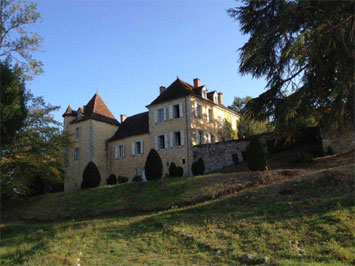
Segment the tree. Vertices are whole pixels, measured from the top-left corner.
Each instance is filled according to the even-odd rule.
[[[20,76],[13,71],[6,63],[0,62],[0,82],[1,86],[0,97],[0,121],[1,147],[10,143],[14,136],[17,131],[23,126],[27,113],[26,104],[25,85]]]
[[[232,8],[227,11],[230,16],[240,22],[242,34],[249,34],[249,39],[241,49],[239,70],[240,74],[250,74],[256,78],[265,77],[268,81],[265,92],[248,102],[245,110],[248,117],[262,121],[270,118],[275,125],[276,131],[280,132],[284,131],[293,132],[298,128],[305,125],[310,121],[315,121],[322,126],[335,126],[339,128],[351,119],[353,128],[355,124],[354,107],[354,77],[353,73],[355,57],[354,42],[354,5],[352,1],[279,0],[281,1],[245,1],[241,7]]]
[[[233,102],[231,106],[228,106],[230,109],[240,114],[241,114],[240,120],[238,121],[237,134],[239,139],[245,137],[249,136],[263,133],[271,131],[272,127],[271,126],[267,120],[262,121],[258,121],[249,117],[245,115],[245,108],[247,104],[251,99],[252,101],[252,97],[248,96],[244,97],[246,98],[236,97],[235,97]]]
[[[50,105],[45,103],[42,97],[34,97],[28,93],[28,115],[25,120],[22,128],[17,131],[11,143],[5,146],[1,151],[1,170],[0,174],[1,196],[13,197],[33,194],[33,187],[37,191],[42,191],[43,184],[46,192],[54,191],[64,183],[64,171],[65,159],[63,151],[71,146],[70,136],[61,130],[61,123],[57,122],[53,117],[52,112],[59,109],[59,107]]]
[[[81,186],[82,189],[93,188],[99,186],[101,181],[101,176],[99,170],[94,162],[90,161],[84,170],[83,175],[83,180]]]
[[[38,34],[28,30],[30,26],[32,26],[40,21],[40,14],[36,11],[37,6],[36,4],[25,0],[0,0],[0,58],[12,64],[15,69],[20,69],[23,76],[27,79],[31,79],[33,75],[37,75],[43,72],[42,66],[42,62],[33,57],[33,53],[39,51],[41,45],[42,39]]]
[[[263,147],[258,138],[252,138],[247,148],[246,153],[247,164],[249,169],[253,171],[261,171],[266,170],[266,162],[265,160]]]
[[[145,172],[147,180],[151,180],[162,179],[163,167],[162,161],[158,153],[155,149],[151,149],[147,157],[147,159],[145,165]]]

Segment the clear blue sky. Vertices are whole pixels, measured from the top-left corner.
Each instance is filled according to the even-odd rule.
[[[86,104],[97,91],[118,120],[120,114],[131,115],[148,110],[144,107],[157,97],[160,86],[168,86],[178,77],[191,84],[194,78],[200,78],[210,91],[215,90],[224,92],[224,105],[230,105],[236,95],[242,97],[249,95],[255,97],[264,91],[265,80],[254,80],[249,76],[241,76],[238,72],[238,49],[247,41],[247,37],[240,34],[238,24],[225,13],[228,8],[236,6],[236,1],[124,1],[114,0],[108,1],[58,0],[38,0],[38,9],[43,21],[34,28],[44,39],[43,46],[44,51],[36,56],[44,63],[44,74],[35,78],[29,87],[36,96],[44,95],[45,101],[62,107],[56,115],[57,120],[62,121],[61,115],[69,104],[76,109]]]

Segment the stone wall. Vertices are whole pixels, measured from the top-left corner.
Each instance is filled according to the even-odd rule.
[[[349,131],[339,136],[324,136],[322,140],[323,144],[323,148],[326,153],[328,148],[330,146],[334,153],[336,153],[347,152],[355,149],[355,134],[353,131]]]
[[[237,153],[239,162],[243,161],[241,152],[246,150],[250,140],[231,140],[227,141],[209,144],[197,145],[192,147],[193,160],[196,161],[201,156],[205,162],[206,172],[210,172],[217,169],[232,165],[233,163],[232,155]]]

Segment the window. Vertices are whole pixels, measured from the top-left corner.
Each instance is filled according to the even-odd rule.
[[[122,158],[124,158],[124,146],[122,143],[121,145],[117,145],[115,148],[115,159]]]
[[[79,138],[80,134],[80,131],[78,126],[76,129],[76,138]]]
[[[179,118],[180,116],[180,105],[178,104],[176,105],[174,105],[173,108],[173,118]]]
[[[132,155],[141,154],[143,154],[143,141],[134,141],[136,142],[132,142]]]
[[[210,133],[205,133],[207,138],[207,142],[206,140],[207,143],[211,143],[211,137]]]
[[[165,114],[164,110],[165,112],[164,108],[160,108],[162,109],[158,109],[158,122],[164,122],[165,120]]]
[[[218,104],[218,95],[214,94],[214,98],[212,99],[214,99],[214,103]]]
[[[175,146],[181,146],[181,133],[182,132],[178,131],[174,133],[174,140]]]
[[[74,151],[74,160],[79,160],[79,148],[75,148]]]
[[[182,164],[185,164],[185,159],[182,159]]]
[[[204,89],[202,91],[202,98],[207,99],[207,91],[208,90]]]
[[[202,118],[202,106],[201,105],[197,105],[197,116],[198,118]]]
[[[196,143],[197,145],[202,144],[203,144],[203,135],[204,137],[203,131],[201,131],[197,130],[196,133]]]
[[[208,108],[207,113],[207,120],[210,122],[214,121],[213,120],[213,110],[210,108]]]
[[[158,137],[159,143],[159,149],[165,149],[166,148],[165,145],[165,137],[166,136],[162,135]]]

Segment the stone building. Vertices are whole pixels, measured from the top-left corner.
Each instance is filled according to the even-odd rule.
[[[66,169],[65,190],[74,190],[80,188],[84,169],[90,161],[95,163],[101,173],[101,185],[106,184],[106,180],[111,174],[125,176],[131,178],[137,175],[144,175],[144,165],[148,154],[151,149],[157,150],[163,162],[163,168],[164,174],[168,172],[169,165],[172,161],[177,165],[183,167],[185,176],[191,175],[191,167],[193,160],[192,147],[196,145],[218,142],[229,138],[226,130],[226,123],[235,131],[237,127],[238,115],[223,105],[223,93],[214,91],[208,92],[206,86],[201,84],[198,78],[194,79],[193,86],[177,78],[168,88],[160,87],[159,96],[146,107],[149,111],[128,117],[121,115],[119,123],[98,94],[94,95],[87,105],[74,111],[69,106],[64,114],[64,128],[73,135],[74,147],[68,153],[68,163]]]

